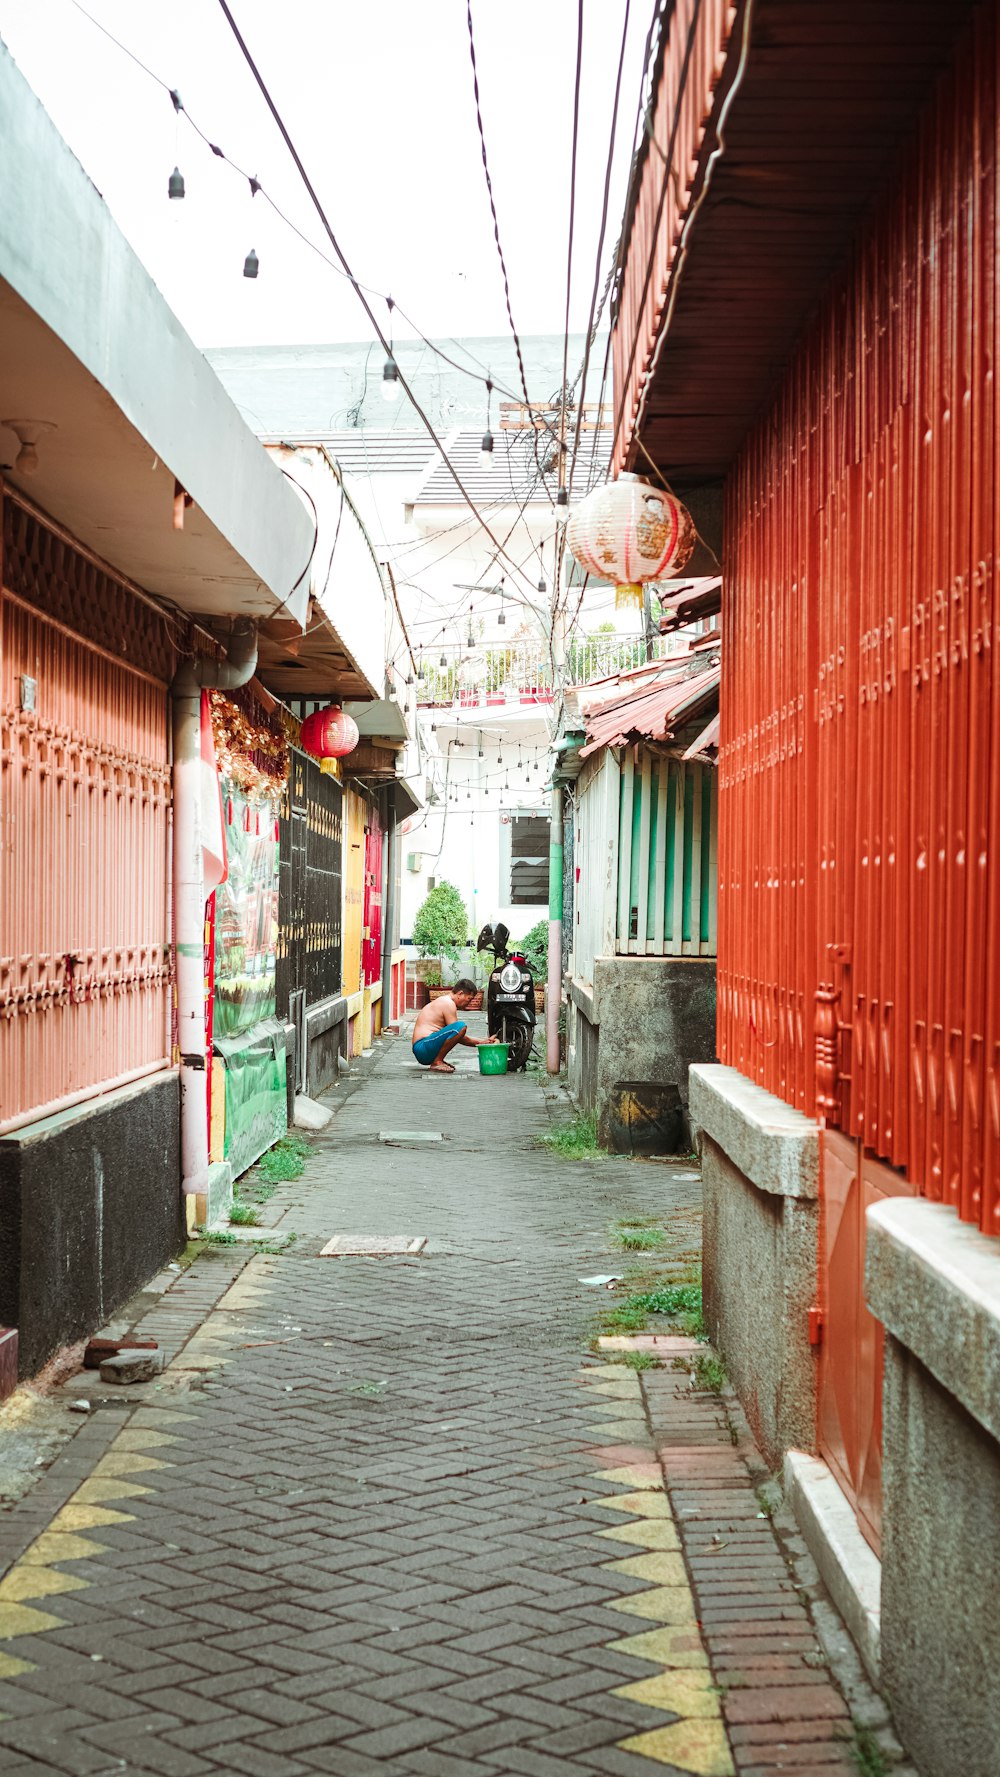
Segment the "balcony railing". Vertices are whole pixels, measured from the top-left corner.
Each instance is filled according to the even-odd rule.
[[[457,704],[461,707],[496,706],[512,702],[526,704],[551,702],[553,695],[554,674],[547,642],[540,638],[498,646],[448,647],[429,651],[420,664],[417,680],[417,703],[425,707]],[[647,645],[644,637],[605,634],[571,638],[566,651],[566,683],[577,686],[643,665],[647,659]],[[663,658],[671,651],[670,638],[656,637],[652,640],[653,658]]]

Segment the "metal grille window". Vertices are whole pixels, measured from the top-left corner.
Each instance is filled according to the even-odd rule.
[[[292,752],[290,777],[280,818],[279,941],[277,964],[277,1002],[279,1014],[286,1015],[294,994],[304,992],[309,1005],[338,992],[341,986],[342,787],[335,779],[322,773],[318,764],[297,751]]]
[[[510,877],[509,904],[515,906],[544,904],[548,901],[549,837],[550,820],[546,814],[514,815],[511,819]]]

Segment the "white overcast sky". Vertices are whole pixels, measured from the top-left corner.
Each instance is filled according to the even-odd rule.
[[[507,324],[476,126],[465,0],[230,0],[358,279],[393,295],[433,337],[501,334]],[[330,342],[370,338],[370,326],[349,285],[320,262],[174,114],[169,98],[67,0],[0,0],[0,35],[177,315],[200,346]],[[576,0],[472,0],[484,121],[517,327],[526,335],[563,331],[576,25]],[[319,224],[216,0],[88,0],[88,11],[179,93],[200,128],[263,185],[314,241],[322,240]],[[571,331],[585,328],[593,278],[617,63],[626,0],[586,0]],[[602,279],[615,243],[630,159],[651,0],[633,0]],[[169,202],[166,182],[176,160],[187,182],[184,202]],[[243,259],[251,246],[259,253],[257,282],[242,278]]]

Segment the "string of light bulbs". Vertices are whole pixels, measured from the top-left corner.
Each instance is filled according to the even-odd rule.
[[[453,358],[425,334],[398,301],[364,282],[332,258],[283,211],[257,176],[246,171],[202,129],[182,99],[178,89],[172,86],[82,5],[81,0],[69,0],[76,10],[168,96],[178,119],[181,115],[210,152],[248,184],[252,196],[260,195],[283,224],[330,268],[352,285],[357,293],[385,303],[407,323],[417,339],[453,370],[481,384],[491,383],[491,390],[520,405],[522,399],[532,420],[551,436],[557,447],[560,443],[559,430],[547,417],[544,405],[531,401],[525,385],[520,396],[496,379],[485,365],[486,378]],[[387,341],[379,334],[387,348],[386,363],[395,365],[395,375],[383,365],[382,391],[387,401],[395,401],[406,386]],[[186,184],[178,165],[168,179],[168,197],[178,200],[186,196]],[[244,276],[253,279],[259,274],[259,257],[252,246],[244,260]],[[569,389],[575,389],[584,371],[582,363]],[[467,345],[451,342],[475,359]],[[222,5],[237,35],[228,8]]]

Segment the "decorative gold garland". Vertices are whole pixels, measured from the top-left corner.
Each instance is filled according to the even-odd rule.
[[[219,771],[253,803],[265,803],[276,811],[289,777],[289,750],[287,738],[266,725],[255,721],[220,690],[209,692],[214,741]]]

